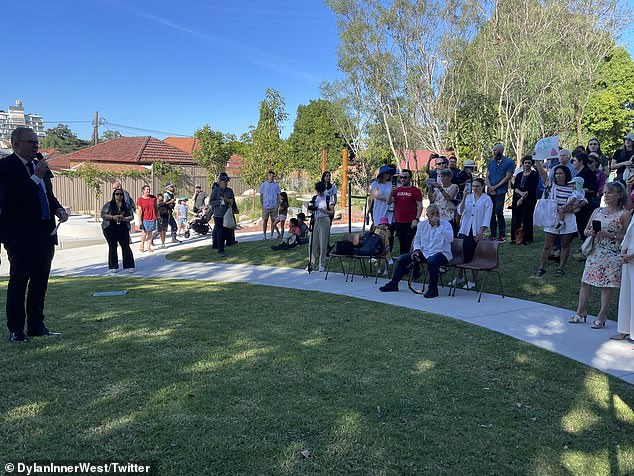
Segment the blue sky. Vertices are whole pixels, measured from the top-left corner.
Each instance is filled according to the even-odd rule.
[[[266,88],[276,88],[286,100],[286,109],[290,116],[283,132],[284,136],[290,134],[297,107],[319,97],[319,82],[337,79],[336,56],[337,34],[335,17],[320,0],[233,1],[167,0],[35,0],[28,3],[28,12],[22,2],[10,2],[2,7],[6,33],[19,48],[3,49],[3,63],[20,73],[33,71],[24,75],[4,74],[0,82],[0,109],[6,110],[17,98],[23,101],[26,111],[44,116],[45,121],[66,122],[82,138],[90,138],[92,126],[69,121],[91,121],[95,111],[110,122],[147,129],[189,135],[207,122],[214,129],[239,135],[257,123],[259,102],[263,99]],[[122,130],[123,135],[145,135],[131,130]]]
[[[21,98],[27,112],[39,114],[47,121],[67,123],[82,138],[90,138],[93,126],[72,121],[91,121],[95,111],[112,123],[152,130],[187,135],[207,123],[214,129],[239,135],[257,123],[259,102],[263,99],[266,88],[276,88],[285,98],[289,118],[282,134],[290,134],[297,107],[319,97],[319,82],[338,78],[336,50],[338,40],[335,17],[321,0],[236,0],[228,1],[208,0],[31,0],[26,10],[23,2],[7,2],[2,8],[6,36],[12,45],[3,49],[3,63],[7,66],[0,82],[0,109],[5,109]],[[633,53],[634,31],[631,27],[624,36],[623,42]],[[124,135],[152,135],[162,139],[166,135],[121,129]],[[627,0],[628,7],[634,7],[634,0]]]

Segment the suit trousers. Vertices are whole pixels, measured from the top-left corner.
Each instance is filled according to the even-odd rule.
[[[10,264],[10,274],[7,293],[6,311],[7,317],[7,326],[10,332],[23,332],[25,323],[27,319],[27,330],[31,332],[39,332],[44,326],[44,304],[51,264],[54,254],[54,243],[42,243],[26,247],[23,243],[14,244],[5,244]],[[25,310],[25,297],[26,299],[26,313]]]

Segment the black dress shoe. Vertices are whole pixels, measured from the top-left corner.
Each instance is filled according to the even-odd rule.
[[[45,327],[35,331],[27,331],[28,335],[33,337],[48,336],[61,336],[61,333],[57,332],[52,332],[50,331]]]
[[[428,291],[424,293],[424,297],[427,298],[434,298],[438,296],[439,294],[438,289],[428,289]]]
[[[9,338],[10,342],[17,343],[28,343],[28,339],[27,338],[24,334],[23,332],[11,332]]]

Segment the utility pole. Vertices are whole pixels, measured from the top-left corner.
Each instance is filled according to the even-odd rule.
[[[97,145],[98,143],[99,134],[98,129],[99,124],[98,113],[99,112],[95,111],[94,121],[93,126],[94,126],[93,131],[93,145]]]

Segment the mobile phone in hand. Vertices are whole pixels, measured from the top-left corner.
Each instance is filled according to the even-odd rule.
[[[597,220],[593,220],[592,223],[592,228],[595,233],[597,233],[601,231],[601,221]]]

